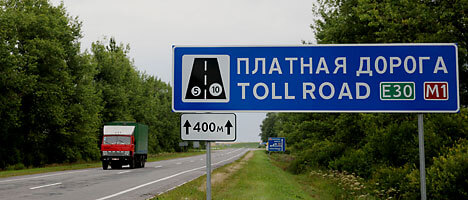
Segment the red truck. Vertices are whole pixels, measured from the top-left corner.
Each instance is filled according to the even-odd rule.
[[[101,154],[102,166],[104,170],[107,170],[109,165],[110,165],[112,169],[118,169],[122,168],[122,165],[129,165],[130,168],[143,168],[147,159],[148,145],[148,126],[142,124],[131,122],[110,122],[105,124],[103,130],[103,137],[101,147]]]

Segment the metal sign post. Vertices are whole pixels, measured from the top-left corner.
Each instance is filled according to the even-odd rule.
[[[424,129],[423,118],[423,114],[418,114],[418,128],[419,144],[419,148],[420,168],[420,175],[421,195],[421,200],[426,200],[426,182],[425,167],[425,163],[424,144]]]
[[[206,198],[207,200],[211,200],[211,142],[207,141],[206,144],[206,152],[207,150],[206,157],[206,172],[207,176],[206,191]]]
[[[186,113],[181,115],[181,123],[180,121],[181,129],[181,139],[184,141],[194,141],[194,146],[200,141],[206,141],[206,175],[207,179],[206,188],[206,199],[211,200],[211,142],[216,141],[235,141],[237,133],[236,122],[236,115],[232,113]]]

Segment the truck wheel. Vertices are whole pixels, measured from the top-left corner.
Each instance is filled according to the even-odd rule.
[[[142,159],[140,161],[140,167],[143,168],[145,167],[145,161],[146,160]]]
[[[135,168],[139,168],[140,167],[139,164],[139,158],[136,156],[135,155],[134,162],[134,166]]]
[[[135,160],[133,159],[131,159],[129,164],[129,168],[131,169],[135,168]]]
[[[102,164],[103,170],[107,170],[108,169],[108,165],[109,165],[108,161],[102,161]]]

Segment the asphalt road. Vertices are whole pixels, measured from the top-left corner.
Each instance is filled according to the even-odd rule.
[[[163,193],[201,176],[206,173],[206,154],[203,155],[146,163],[145,168],[131,169],[126,168],[113,170],[105,170],[98,168],[75,170],[5,178],[0,179],[0,199],[18,199],[25,200],[32,199],[36,200],[41,199],[45,199],[49,200],[56,199],[78,200],[130,199],[148,199],[158,194]],[[240,149],[229,149],[212,151],[211,158],[212,168],[216,168],[235,161],[251,149],[242,148]]]

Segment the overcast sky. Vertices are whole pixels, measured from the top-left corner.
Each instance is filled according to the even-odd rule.
[[[155,76],[168,83],[172,82],[172,45],[300,45],[302,40],[314,42],[314,36],[312,31],[309,27],[313,20],[312,9],[313,0],[131,0],[64,0],[63,2],[70,16],[78,16],[79,20],[83,22],[82,31],[84,37],[81,40],[82,50],[90,49],[91,43],[109,37],[115,37],[117,42],[131,45],[130,56],[139,70]],[[237,141],[259,141],[260,125],[266,113],[237,113],[238,131]],[[53,5],[58,5],[61,0],[52,0]]]

